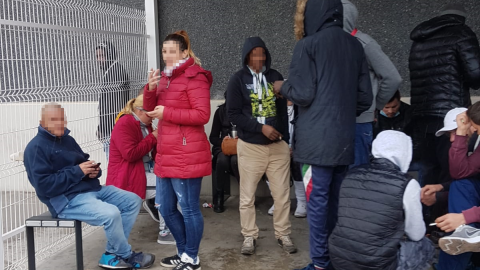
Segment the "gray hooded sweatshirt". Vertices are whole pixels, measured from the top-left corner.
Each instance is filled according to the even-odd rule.
[[[402,79],[398,71],[387,55],[382,50],[379,44],[370,36],[358,30],[357,29],[355,36],[362,45],[364,49],[367,62],[369,67],[372,90],[374,97],[373,103],[369,110],[366,111],[356,118],[356,123],[366,123],[374,121],[375,114],[375,109],[382,110],[398,89],[402,81]],[[358,16],[358,11],[354,4],[347,0],[341,0],[344,11],[344,23],[343,30],[351,34],[356,28],[356,24]]]

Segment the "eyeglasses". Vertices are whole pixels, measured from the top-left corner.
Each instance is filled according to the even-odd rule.
[[[136,107],[136,109],[137,109],[144,112],[148,112],[148,111],[140,107]]]

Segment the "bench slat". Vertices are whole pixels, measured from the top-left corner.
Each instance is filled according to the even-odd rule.
[[[30,217],[31,218],[26,219],[25,223],[26,227],[65,227],[74,228],[75,226],[75,220],[54,218],[52,217],[50,212],[47,211],[39,215]]]

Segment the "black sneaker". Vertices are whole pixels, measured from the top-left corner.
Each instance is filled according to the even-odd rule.
[[[161,266],[169,268],[174,268],[182,263],[180,257],[177,255],[173,255],[175,256],[168,257],[161,260],[161,263],[160,261]]]
[[[131,264],[133,268],[137,269],[141,269],[148,268],[152,266],[155,260],[155,255],[147,253],[136,253],[132,251],[132,255],[127,259],[126,258],[127,263]]]
[[[200,264],[196,265],[189,263],[184,263],[182,262],[173,269],[175,270],[201,270],[201,268]]]
[[[160,222],[159,217],[158,209],[156,209],[154,203],[153,205],[151,199],[146,199],[145,201],[144,199],[143,205],[142,203],[144,209],[145,209],[147,213],[149,213],[153,220],[154,219],[156,222]]]

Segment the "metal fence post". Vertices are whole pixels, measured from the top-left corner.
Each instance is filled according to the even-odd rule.
[[[160,49],[159,32],[158,3],[160,1],[154,0],[145,0],[146,33],[149,37],[147,39],[147,51],[148,69],[153,68],[154,70],[160,68]]]
[[[3,237],[2,237],[0,245],[0,261],[1,265],[0,269],[4,269],[5,262],[4,253],[4,241]],[[3,234],[3,215],[0,215],[0,233]],[[0,195],[0,210],[3,209],[3,200],[1,192]]]

